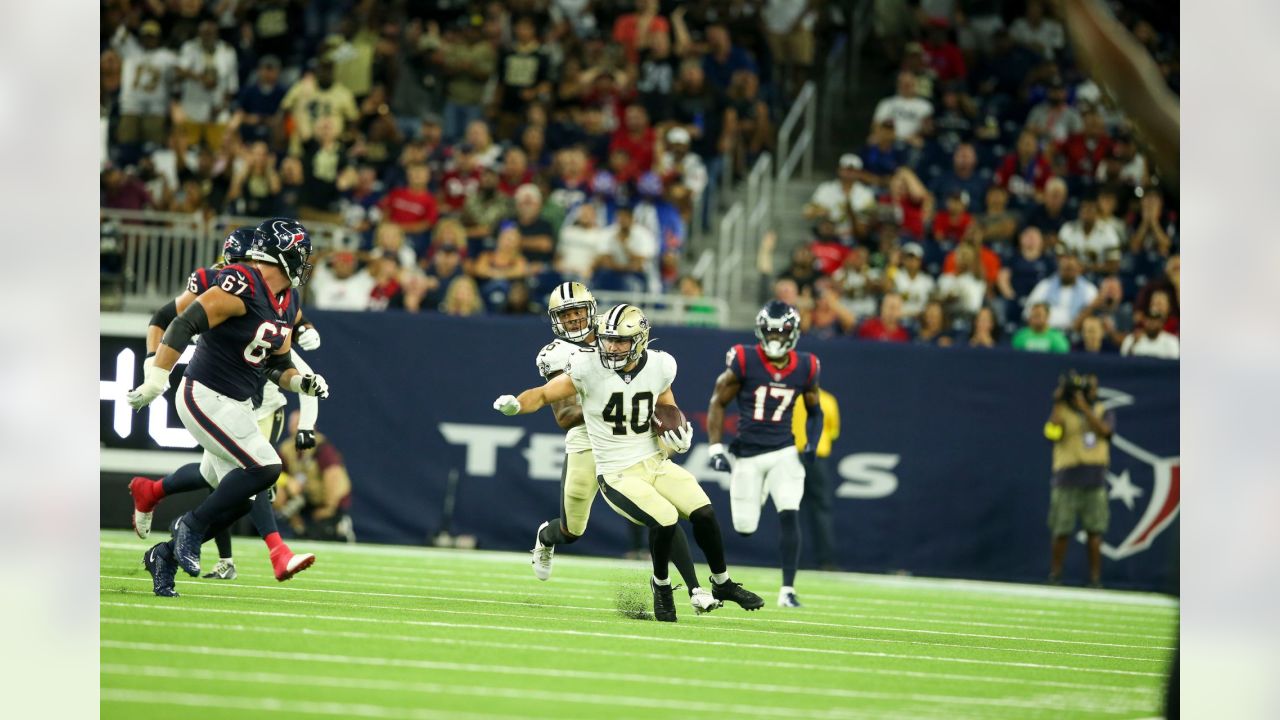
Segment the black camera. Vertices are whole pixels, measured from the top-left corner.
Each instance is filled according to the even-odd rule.
[[[1087,398],[1091,387],[1090,377],[1080,374],[1073,370],[1069,370],[1068,372],[1060,376],[1058,390],[1062,400],[1071,403],[1078,394]]]

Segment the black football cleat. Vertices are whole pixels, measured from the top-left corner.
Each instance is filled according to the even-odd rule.
[[[145,553],[143,559],[144,566],[153,578],[153,591],[155,595],[162,597],[178,597],[179,593],[175,589],[176,564],[173,559],[167,543],[158,543]]]
[[[653,602],[655,619],[662,622],[676,622],[677,618],[673,596],[673,589],[671,585],[660,586],[651,578],[650,582],[653,595]]]
[[[202,538],[193,531],[188,523],[190,513],[178,519],[174,527],[174,533],[173,554],[179,566],[192,577],[197,577],[200,573],[200,559]]]
[[[735,583],[731,579],[723,584],[716,583],[714,579],[710,579],[713,595],[716,599],[727,602],[734,602],[747,611],[757,610],[764,606],[764,600],[759,596],[746,589],[739,583]]]

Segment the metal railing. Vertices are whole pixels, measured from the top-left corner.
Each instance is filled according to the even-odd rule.
[[[812,178],[813,157],[816,144],[815,137],[817,102],[816,85],[811,81],[805,83],[779,129],[777,142],[779,163],[777,169],[778,187],[783,188],[794,175],[798,166],[801,170],[803,178],[808,179]],[[793,138],[797,127],[801,128],[799,134]]]
[[[677,294],[662,294],[607,291],[593,291],[601,311],[614,304],[627,303],[641,308],[650,322],[656,325],[725,327],[729,317],[729,306],[723,299],[711,297],[690,298]]]
[[[101,209],[100,214],[100,230],[104,251],[117,256],[120,271],[117,277],[104,277],[104,298],[108,293],[106,285],[114,285],[111,295],[120,297],[120,308],[127,310],[149,310],[180,294],[185,288],[189,274],[196,268],[212,265],[220,258],[224,238],[233,228],[261,223],[261,218],[222,216],[208,218],[199,214],[170,213]],[[317,249],[338,249],[354,247],[359,238],[342,226],[308,221],[307,226]]]

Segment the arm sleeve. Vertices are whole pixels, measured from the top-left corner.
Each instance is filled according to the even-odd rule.
[[[176,301],[171,300],[160,308],[155,311],[150,321],[150,325],[163,329],[167,329],[169,325],[177,316]]]
[[[299,394],[300,415],[298,426],[299,430],[314,430],[318,416],[319,398],[310,395]],[[290,355],[295,367],[300,373],[307,374],[313,373],[312,368],[295,352],[291,350]]]

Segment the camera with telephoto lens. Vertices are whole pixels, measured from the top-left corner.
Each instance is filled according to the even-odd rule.
[[[1088,376],[1080,374],[1073,370],[1069,370],[1068,372],[1060,376],[1058,389],[1061,399],[1065,402],[1073,402],[1077,395],[1087,397],[1091,384]]]

